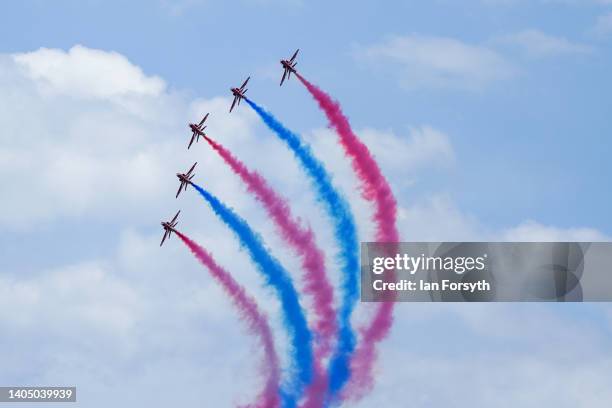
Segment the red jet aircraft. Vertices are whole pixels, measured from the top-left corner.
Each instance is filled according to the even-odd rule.
[[[189,170],[187,173],[177,173],[176,175],[180,181],[180,185],[176,195],[177,199],[180,193],[184,188],[185,192],[187,187],[191,182],[192,178],[196,175],[192,173],[197,164],[198,163],[196,162]]]
[[[299,49],[295,51],[295,52],[291,58],[292,59],[286,60],[282,59],[280,62],[283,67],[284,71],[280,84],[282,87],[282,85],[285,80],[286,79],[290,79],[291,73],[296,73],[295,67],[297,64],[295,60],[299,51]]]
[[[164,229],[164,233],[163,238],[160,244],[160,248],[161,247],[166,239],[170,237],[172,232],[176,232],[175,228],[178,223],[177,219],[180,213],[180,209],[176,214],[171,221],[169,221],[161,222],[161,225]]]
[[[207,126],[202,126],[206,120],[209,115],[209,113],[207,113],[203,118],[199,124],[195,124],[191,123],[188,125],[192,132],[192,136],[188,146],[188,150],[190,148],[194,141],[198,142],[201,135],[203,137],[207,135],[205,135],[204,130]]]
[[[245,81],[240,88],[231,88],[231,91],[234,97],[234,99],[231,106],[230,111],[231,112],[236,104],[236,102],[237,102],[239,106],[241,99],[245,98],[245,93],[249,90],[245,88],[250,78],[249,76]]]

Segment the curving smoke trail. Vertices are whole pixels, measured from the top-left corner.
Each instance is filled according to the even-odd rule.
[[[303,228],[293,215],[287,203],[268,183],[258,172],[249,169],[229,151],[225,147],[205,135],[204,138],[209,144],[242,180],[246,185],[249,191],[261,202],[283,238],[301,258],[302,267],[306,272],[304,277],[305,285],[305,292],[313,298],[313,306],[316,318],[314,328],[320,340],[315,353],[315,377],[312,384],[308,387],[303,408],[317,408],[322,405],[327,387],[327,376],[323,369],[323,360],[328,356],[331,349],[331,342],[337,329],[333,299],[333,288],[326,275],[324,255],[321,249],[316,244],[314,235],[311,229]]]
[[[347,118],[343,113],[338,102],[334,100],[327,94],[297,73],[299,80],[303,83],[324,112],[331,127],[335,129],[340,137],[340,142],[346,154],[350,158],[352,167],[362,184],[362,194],[365,199],[375,204],[374,220],[377,228],[376,236],[377,242],[390,242],[394,243],[399,241],[399,236],[396,225],[397,204],[390,187],[379,167],[366,145],[362,143],[353,131]]]
[[[300,75],[296,73],[297,78],[302,82],[324,112],[329,122],[330,126],[336,130],[345,153],[350,158],[352,167],[361,182],[362,194],[365,199],[374,204],[375,210],[373,218],[376,225],[376,241],[381,242],[395,243],[399,241],[399,235],[396,225],[397,204],[390,187],[379,167],[369,150],[354,133],[347,118],[342,111],[340,105],[327,94]],[[389,301],[380,303],[372,321],[369,326],[361,330],[362,338],[362,343],[358,349],[352,362],[353,374],[348,394],[358,398],[369,390],[373,385],[372,370],[376,355],[375,345],[388,335],[393,322],[393,298]]]
[[[333,399],[347,382],[350,377],[350,360],[356,345],[356,337],[351,325],[350,319],[358,298],[358,280],[357,276],[359,268],[357,232],[354,220],[348,204],[338,191],[333,187],[330,176],[324,166],[313,154],[308,146],[304,144],[300,137],[286,128],[272,115],[249,99],[245,98],[246,102],[252,107],[270,129],[276,133],[288,146],[314,184],[316,193],[333,222],[335,237],[340,247],[339,257],[342,271],[342,290],[341,303],[339,311],[339,328],[338,343],[331,358],[328,372],[329,378],[329,397]]]
[[[178,231],[174,232],[181,239],[199,261],[207,268],[214,279],[218,282],[240,312],[242,318],[247,322],[250,332],[258,336],[264,351],[264,366],[262,370],[266,379],[264,388],[260,393],[255,403],[243,408],[276,408],[280,406],[279,390],[280,384],[280,370],[272,333],[266,317],[259,309],[255,300],[245,292],[244,288],[224,269],[216,263],[210,254],[196,243]]]
[[[209,204],[215,213],[238,237],[242,246],[247,250],[252,260],[265,279],[268,285],[274,289],[279,297],[283,312],[284,323],[288,331],[291,342],[292,362],[296,366],[292,368],[292,377],[282,393],[284,408],[295,407],[306,386],[312,382],[313,373],[312,335],[308,327],[304,311],[299,302],[299,297],[288,273],[278,260],[271,255],[265,247],[260,238],[250,227],[246,221],[240,217],[231,209],[223,204],[220,200],[193,182],[193,186]]]

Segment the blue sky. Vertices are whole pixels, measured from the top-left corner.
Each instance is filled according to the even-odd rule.
[[[406,240],[608,240],[612,233],[608,174],[612,175],[609,108],[612,104],[612,2],[605,0],[499,0],[366,2],[283,0],[87,1],[40,1],[10,2],[0,16],[0,121],[4,128],[0,140],[0,325],[15,353],[2,352],[0,383],[79,383],[85,396],[82,406],[120,405],[104,391],[124,392],[129,385],[143,392],[163,382],[196,386],[179,401],[189,406],[207,395],[220,406],[247,400],[257,378],[255,374],[227,384],[238,373],[255,372],[252,348],[230,307],[217,310],[224,297],[176,241],[158,251],[158,220],[183,207],[182,228],[205,245],[255,293],[279,330],[277,306],[266,294],[236,243],[193,193],[176,201],[174,173],[198,161],[197,178],[260,229],[267,243],[290,268],[297,265],[265,219],[262,211],[221,163],[203,144],[186,152],[186,123],[211,110],[210,131],[287,195],[298,213],[313,225],[323,246],[334,249],[330,228],[291,157],[245,107],[228,116],[228,90],[251,74],[250,96],[310,140],[353,205],[363,240],[371,236],[370,210],[358,197],[355,180],[315,104],[295,80],[279,88],[279,60],[300,46],[299,70],[340,100],[354,127],[377,156],[399,199],[401,236]],[[409,380],[414,384],[415,406],[500,406],[494,394],[507,388],[509,405],[551,405],[597,407],[612,397],[598,378],[609,376],[611,312],[606,305],[400,305],[395,331],[381,352],[379,388],[359,406],[399,406],[398,386]],[[456,393],[469,386],[468,373],[491,393],[457,400]],[[550,381],[527,402],[522,396],[541,375]],[[428,376],[452,385],[440,394],[427,380]],[[481,371],[492,370],[503,382],[490,384]],[[226,340],[235,352],[217,353]],[[549,390],[569,382],[559,397]],[[161,406],[171,396],[145,401]],[[225,362],[222,374],[209,368]],[[31,358],[32,364],[17,364],[18,358]]]

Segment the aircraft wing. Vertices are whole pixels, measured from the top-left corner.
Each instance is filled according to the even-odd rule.
[[[234,99],[231,106],[230,111],[230,113],[233,109],[236,103],[238,97],[236,96],[234,96]]]
[[[285,69],[280,83],[281,87],[286,78],[287,73],[287,69]]]
[[[197,164],[197,162],[195,162],[192,167],[191,167],[187,173],[187,175],[191,175],[189,174],[193,171]]]
[[[201,121],[198,126],[201,126],[206,120],[209,115],[209,113],[207,113]]]
[[[165,231],[161,242],[160,244],[160,248],[162,246],[168,235],[168,231]]]
[[[181,183],[177,192],[175,198],[179,198],[178,197],[182,189],[184,183],[181,180]]]
[[[293,62],[297,56],[297,55],[299,51],[299,49],[297,49],[293,55],[290,60],[290,62]]]
[[[247,84],[250,78],[250,75],[241,86],[240,89],[243,89]]]
[[[171,221],[171,223],[174,223],[177,219],[180,213],[180,209],[176,214]]]
[[[188,146],[188,150],[190,148],[194,141],[196,134],[195,132],[192,136],[192,137]]]

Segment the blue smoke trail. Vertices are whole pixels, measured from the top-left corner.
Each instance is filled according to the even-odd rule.
[[[193,187],[199,192],[210,205],[215,213],[238,237],[242,246],[247,249],[251,258],[270,286],[277,292],[282,305],[284,322],[289,332],[293,350],[293,358],[297,371],[297,379],[293,379],[288,385],[288,390],[281,391],[281,396],[283,400],[283,407],[292,408],[296,406],[296,401],[302,393],[306,385],[312,381],[313,371],[312,335],[308,327],[304,312],[299,303],[298,294],[285,268],[268,252],[257,233],[252,230],[245,220],[240,217],[231,209],[226,206],[217,198],[199,186],[192,183]]]
[[[331,399],[337,395],[350,377],[350,358],[356,346],[356,338],[350,322],[350,318],[358,299],[358,272],[359,268],[357,230],[349,205],[342,195],[333,187],[330,176],[322,164],[313,154],[309,146],[303,143],[300,137],[286,128],[272,115],[249,99],[245,98],[246,102],[255,110],[268,127],[276,133],[290,148],[314,184],[319,201],[323,202],[328,213],[334,224],[335,237],[340,246],[340,257],[343,280],[342,285],[342,300],[339,312],[339,337],[337,347],[330,361],[329,375]]]

